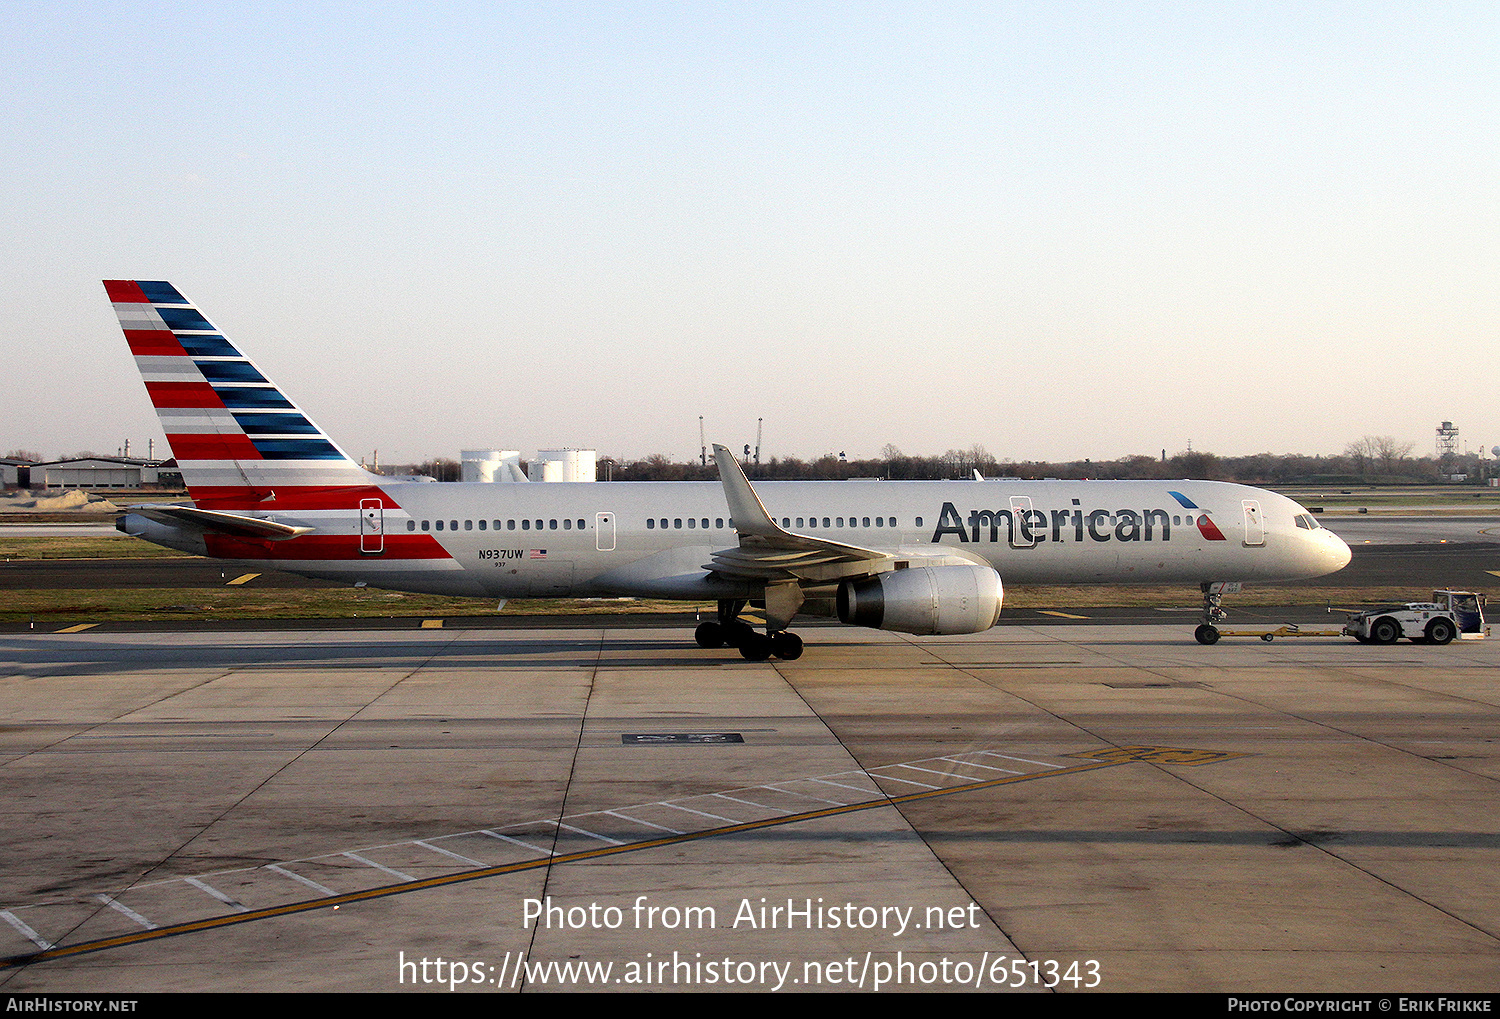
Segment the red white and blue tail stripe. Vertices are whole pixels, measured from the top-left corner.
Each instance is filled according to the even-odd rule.
[[[157,281],[104,281],[105,286],[190,493],[197,505],[225,509],[255,509],[274,499],[278,508],[331,508],[330,497],[340,506],[350,505],[348,487],[369,487],[375,478],[356,464],[171,284]]]
[[[119,529],[167,546],[225,558],[274,561],[305,575],[441,593],[478,593],[478,587],[433,535],[419,532],[388,489],[390,482],[359,467],[170,283],[155,281],[104,281],[105,286],[194,504],[139,505],[116,524]]]

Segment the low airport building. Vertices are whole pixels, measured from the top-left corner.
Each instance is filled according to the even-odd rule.
[[[29,465],[29,479],[15,483],[34,489],[129,489],[167,485],[171,487],[181,486],[181,476],[174,461],[151,461],[120,457],[88,457],[40,463]]]

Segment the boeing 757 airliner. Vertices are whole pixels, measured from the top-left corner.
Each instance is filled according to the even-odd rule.
[[[976,633],[992,628],[1000,615],[1003,583],[1198,584],[1205,600],[1199,640],[1216,640],[1221,594],[1230,584],[1320,577],[1349,563],[1350,549],[1297,503],[1269,491],[1228,483],[1119,481],[764,482],[752,487],[730,450],[714,446],[721,483],[556,483],[444,484],[374,475],[359,466],[186,299],[167,282],[104,282],[190,494],[191,504],[138,505],[117,522],[119,530],[165,546],[311,576],[405,591],[501,598],[621,595],[717,603],[717,618],[697,626],[701,647],[735,646],[750,661],[799,658],[803,641],[787,629],[796,614],[835,616],[844,623],[923,635]],[[765,633],[739,618],[749,604],[764,607]]]

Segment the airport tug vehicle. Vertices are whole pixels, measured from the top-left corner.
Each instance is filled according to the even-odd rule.
[[[1371,609],[1351,614],[1342,632],[1362,643],[1391,644],[1404,637],[1416,643],[1444,645],[1455,639],[1484,639],[1489,633],[1483,614],[1484,597],[1473,592],[1446,590],[1435,590],[1430,602],[1416,602]]]
[[[1214,644],[1222,637],[1258,637],[1267,643],[1278,637],[1318,637],[1351,636],[1361,643],[1392,644],[1405,637],[1415,643],[1445,645],[1456,639],[1484,639],[1490,631],[1483,615],[1484,596],[1473,592],[1449,590],[1432,591],[1432,601],[1390,605],[1351,613],[1345,626],[1339,630],[1303,628],[1291,622],[1271,630],[1227,630],[1206,621],[1194,634],[1200,644]]]

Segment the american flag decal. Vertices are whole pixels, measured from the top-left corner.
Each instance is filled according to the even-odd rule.
[[[543,549],[531,549],[529,555],[530,560],[547,559],[547,550]]]

